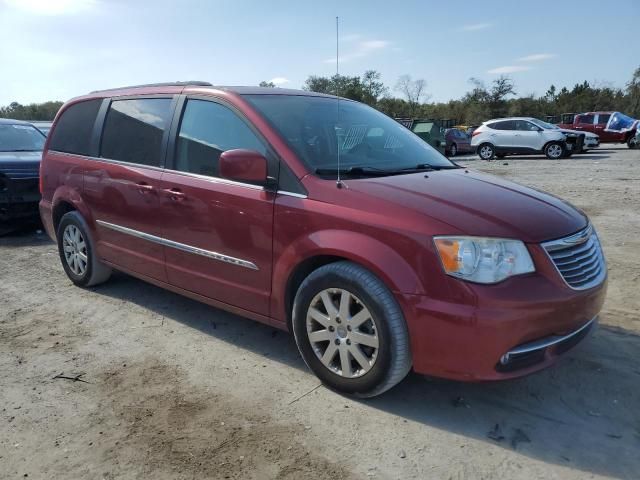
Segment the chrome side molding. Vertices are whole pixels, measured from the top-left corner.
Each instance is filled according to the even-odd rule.
[[[256,264],[250,261],[230,256],[217,252],[207,250],[181,243],[129,228],[111,223],[101,220],[96,220],[96,223],[106,228],[162,245],[215,260],[258,271],[259,269]]]

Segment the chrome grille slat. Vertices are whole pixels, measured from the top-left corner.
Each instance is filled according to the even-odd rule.
[[[567,249],[568,251],[563,250],[554,252],[550,254],[554,261],[570,257],[576,255],[580,254],[589,250],[593,245],[591,237],[587,242],[581,244],[579,248],[571,248]]]
[[[561,262],[554,259],[555,262],[558,267],[564,267],[565,265],[569,265],[583,259],[588,258],[593,256],[594,250],[596,248],[595,245],[592,245],[587,252],[575,258]],[[552,258],[554,258],[553,255]],[[568,257],[563,257],[566,258]]]
[[[562,267],[558,267],[560,271],[563,275],[569,274],[571,272],[584,269],[593,265],[593,264],[598,262],[598,255],[594,255],[586,262],[581,263],[573,267],[569,268]]]
[[[570,280],[574,278],[581,277],[588,275],[595,270],[599,268],[599,263],[596,263],[590,267],[582,270],[580,272],[568,275],[563,272],[562,272],[565,279],[566,280]],[[595,260],[598,260],[596,256]]]
[[[588,227],[577,233],[561,239],[543,243],[543,247],[559,273],[569,287],[579,290],[591,288],[603,282],[606,276],[606,264],[598,238],[590,224]]]

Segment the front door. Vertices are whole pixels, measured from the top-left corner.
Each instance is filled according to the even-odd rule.
[[[539,127],[526,120],[516,120],[515,122],[514,145],[523,151],[540,151],[544,145],[544,139]]]
[[[169,153],[170,165],[162,176],[161,198],[164,213],[164,237],[169,241],[165,248],[166,268],[169,282],[178,287],[259,314],[268,315],[271,286],[273,212],[275,195],[258,185],[230,181],[218,177],[218,158],[223,151],[240,148],[258,151],[269,158],[270,154],[266,145],[239,114],[226,105],[208,99],[188,98],[184,103],[175,141]]]
[[[165,282],[164,251],[161,241],[162,214],[160,210],[159,182],[161,177],[168,125],[174,109],[172,98],[140,98],[112,101],[105,119],[99,157],[85,161],[83,196],[97,226],[97,247],[99,256],[109,262],[128,270]]]

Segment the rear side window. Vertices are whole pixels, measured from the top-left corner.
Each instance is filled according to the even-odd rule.
[[[92,134],[95,121],[103,99],[94,99],[73,104],[64,110],[57,122],[52,134],[49,146],[50,149],[62,152],[83,155],[90,155]]]
[[[414,133],[430,133],[433,128],[434,124],[435,123],[429,122],[422,122],[414,125],[413,130]]]
[[[578,118],[578,123],[583,124],[593,124],[594,122],[594,116],[592,115],[580,115]]]
[[[225,151],[235,149],[255,150],[267,157],[267,151],[264,145],[243,120],[227,107],[211,101],[189,99],[185,107],[176,144],[176,170],[210,176],[218,176],[218,162],[220,154]]]
[[[106,117],[102,138],[100,156],[109,159],[138,164],[158,167],[162,165],[161,155],[163,135],[168,126],[171,115],[171,106],[172,100],[168,98],[145,98],[147,99],[117,100],[112,102]]]
[[[507,121],[503,121],[495,122],[487,125],[491,128],[498,130],[515,130],[515,122],[510,120],[505,120]]]

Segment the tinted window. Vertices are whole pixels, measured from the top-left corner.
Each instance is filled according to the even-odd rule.
[[[57,122],[49,144],[49,148],[58,151],[83,155],[91,155],[91,141],[94,124],[103,99],[94,99],[73,104],[66,109],[61,115]]]
[[[416,133],[430,133],[434,126],[434,122],[423,122],[419,123],[416,123],[413,127],[413,132]]]
[[[218,176],[218,162],[220,154],[225,151],[235,149],[247,149],[257,151],[267,156],[266,148],[245,122],[240,119],[230,108],[217,103],[200,100],[188,100],[183,114],[176,146],[176,170],[211,176]]]
[[[0,124],[0,152],[21,151],[39,151],[43,149],[45,138],[43,134],[31,125],[13,124]]]
[[[498,130],[514,130],[515,128],[515,122],[508,120],[507,121],[503,121],[495,122],[487,125],[491,128]]]
[[[117,100],[112,102],[107,115],[103,131],[100,157],[133,163],[154,166],[161,166],[162,162],[161,155],[163,134],[168,124],[171,114],[171,98],[155,98],[153,99]]]
[[[594,116],[592,115],[580,115],[578,118],[578,123],[585,124],[593,124],[594,122]]]
[[[598,124],[607,124],[611,116],[610,114],[600,114],[598,118]]]
[[[432,147],[397,121],[361,103],[350,101],[337,101],[333,98],[298,95],[246,95],[244,96],[269,122],[303,162],[313,171],[317,169],[328,170],[336,169],[339,154],[341,169],[348,169],[355,166],[389,170],[415,167],[418,163],[448,168],[454,167],[449,161]],[[422,122],[415,126],[414,132],[426,125],[430,129],[434,126],[433,122]]]
[[[524,120],[515,120],[516,130],[523,131],[538,131],[539,127],[528,121]]]

